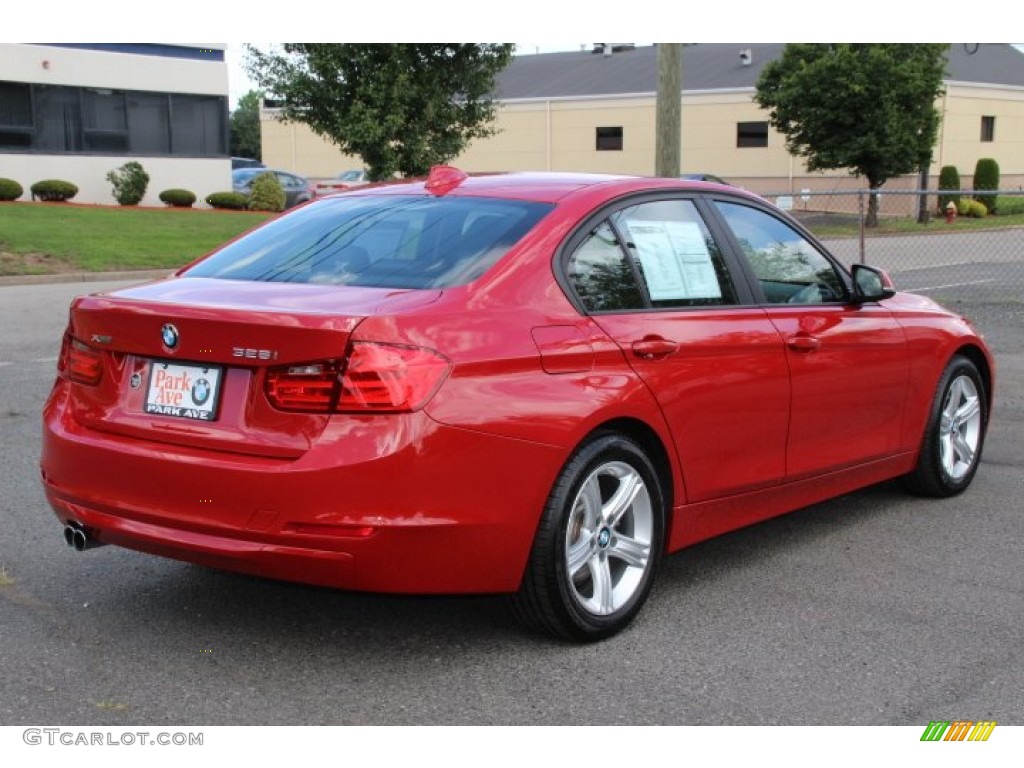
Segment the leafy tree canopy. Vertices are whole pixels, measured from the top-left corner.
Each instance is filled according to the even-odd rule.
[[[260,91],[249,91],[239,99],[236,109],[230,115],[230,143],[232,156],[257,159],[261,159],[261,139],[259,113],[260,101],[264,94]]]
[[[942,93],[948,44],[787,44],[781,58],[766,65],[756,85],[755,101],[769,112],[771,125],[786,136],[787,150],[805,158],[810,171],[848,168],[852,173],[866,177],[870,189],[877,189],[891,177],[910,173],[930,163],[940,118],[934,102]],[[877,200],[872,194],[868,219],[871,225],[877,218]]]
[[[245,67],[253,79],[282,102],[282,118],[307,124],[313,131],[336,144],[342,151],[362,157],[372,180],[390,178],[397,172],[407,176],[424,175],[432,165],[450,161],[474,138],[491,135],[496,106],[492,98],[495,76],[510,63],[514,47],[510,44],[306,44],[284,44],[283,52],[261,51],[249,45]]]

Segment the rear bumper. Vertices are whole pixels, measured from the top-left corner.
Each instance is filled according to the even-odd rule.
[[[82,427],[65,412],[66,389],[58,385],[44,411],[42,474],[47,497],[59,520],[80,522],[96,540],[154,554],[235,571],[312,584],[369,591],[412,593],[467,593],[510,592],[517,590],[546,496],[565,457],[557,448],[443,426],[422,412],[395,416],[336,417],[306,455],[294,460],[245,456],[146,441]]]

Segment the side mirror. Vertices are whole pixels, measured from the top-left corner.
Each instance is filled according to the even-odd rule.
[[[861,264],[854,264],[852,268],[853,288],[853,299],[855,303],[861,303],[879,301],[892,298],[896,292],[893,282],[886,272],[877,268]]]

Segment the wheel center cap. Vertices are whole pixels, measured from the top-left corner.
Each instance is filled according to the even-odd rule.
[[[609,528],[605,527],[599,533],[597,539],[598,546],[603,549],[609,545],[611,538],[611,533]]]

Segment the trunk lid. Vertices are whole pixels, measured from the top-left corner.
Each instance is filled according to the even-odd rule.
[[[73,385],[70,403],[75,420],[90,428],[147,440],[260,456],[294,458],[307,451],[329,421],[329,415],[282,412],[271,407],[262,389],[266,370],[273,366],[340,359],[346,354],[351,333],[366,316],[407,311],[436,302],[442,291],[257,282],[185,277],[79,298],[72,304],[68,333],[102,354],[102,377],[96,386]]]

